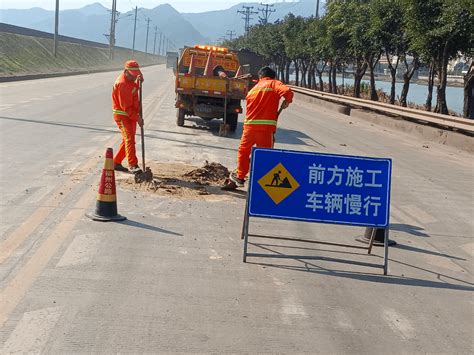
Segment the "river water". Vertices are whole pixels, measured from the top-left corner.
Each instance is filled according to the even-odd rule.
[[[448,86],[446,90],[446,98],[448,109],[457,113],[462,114],[463,110],[463,105],[464,95],[462,87],[454,87]],[[420,105],[424,105],[426,101],[428,89],[427,90],[427,85],[423,85],[411,83],[407,99],[410,102]],[[376,81],[376,88],[380,89],[389,94],[391,89],[391,83],[386,81]],[[399,98],[403,85],[403,83],[396,82],[396,98]],[[344,84],[353,86],[354,82],[353,78],[344,78]],[[432,102],[433,108],[436,104],[436,87],[433,88],[433,100]],[[342,77],[338,76],[337,79],[337,84],[342,86]],[[327,77],[323,77],[323,81],[327,84]],[[369,80],[362,80],[366,83],[369,84]]]

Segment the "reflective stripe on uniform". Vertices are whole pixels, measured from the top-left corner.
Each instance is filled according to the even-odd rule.
[[[125,69],[132,71],[138,71],[141,69],[137,68],[127,67]]]
[[[252,90],[248,93],[251,94],[256,94],[260,92],[267,92],[274,91],[274,89],[272,88],[260,88],[262,89],[258,89]]]
[[[253,125],[251,124],[258,125],[272,125],[277,126],[277,121],[275,120],[255,120],[251,119],[253,120],[246,120],[245,119],[244,124]]]
[[[129,116],[128,115],[125,111],[123,111],[115,109],[113,109],[113,113],[119,115]]]

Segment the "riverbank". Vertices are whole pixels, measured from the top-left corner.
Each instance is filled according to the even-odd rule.
[[[464,98],[463,87],[453,86],[448,86],[446,89],[446,101],[451,114],[457,116],[462,115],[463,110]],[[417,82],[412,82],[410,86],[407,99],[409,107],[423,109],[427,99],[428,89],[426,84],[420,84]],[[351,89],[354,84],[353,78],[342,78],[342,76],[337,76],[336,81],[338,86],[344,89],[346,95],[351,96],[352,91]],[[375,84],[379,93],[384,92],[379,96],[388,96],[391,89],[391,81],[379,80],[378,77]],[[396,100],[398,101],[404,84],[398,80],[395,87],[396,91]],[[369,79],[364,78],[362,81],[362,85],[367,91],[370,84]],[[434,88],[433,95],[433,108],[436,103],[436,88]],[[326,86],[328,82],[328,77],[323,75],[323,80]],[[290,81],[294,81],[294,76],[292,76]]]

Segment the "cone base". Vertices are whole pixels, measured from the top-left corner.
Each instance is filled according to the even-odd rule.
[[[108,217],[104,216],[97,215],[94,211],[93,213],[86,213],[85,215],[89,218],[95,221],[107,222],[112,221],[122,221],[128,219],[124,216],[122,216],[118,214],[113,216]]]

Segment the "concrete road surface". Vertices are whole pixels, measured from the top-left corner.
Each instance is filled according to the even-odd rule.
[[[391,236],[399,245],[390,248],[389,277],[370,265],[382,265],[382,249],[376,248],[371,256],[362,250],[338,248],[324,245],[252,238],[249,251],[270,256],[250,258],[243,264],[240,234],[246,193],[223,193],[199,197],[161,195],[118,187],[118,211],[129,218],[125,223],[96,223],[83,216],[95,206],[95,198],[105,147],[118,147],[119,133],[111,118],[110,93],[117,72],[0,84],[1,213],[0,234],[0,353],[249,353],[355,353],[359,354],[420,353],[473,354],[473,294],[474,168],[472,155],[451,148],[422,141],[388,129],[297,102],[281,115],[276,148],[393,158]],[[147,161],[162,163],[180,163],[202,167],[205,160],[234,168],[241,130],[226,138],[218,136],[218,122],[187,121],[185,127],[176,127],[172,73],[161,65],[144,69]],[[359,245],[354,238],[363,234],[364,228],[255,219],[250,231],[281,237],[295,237]]]

